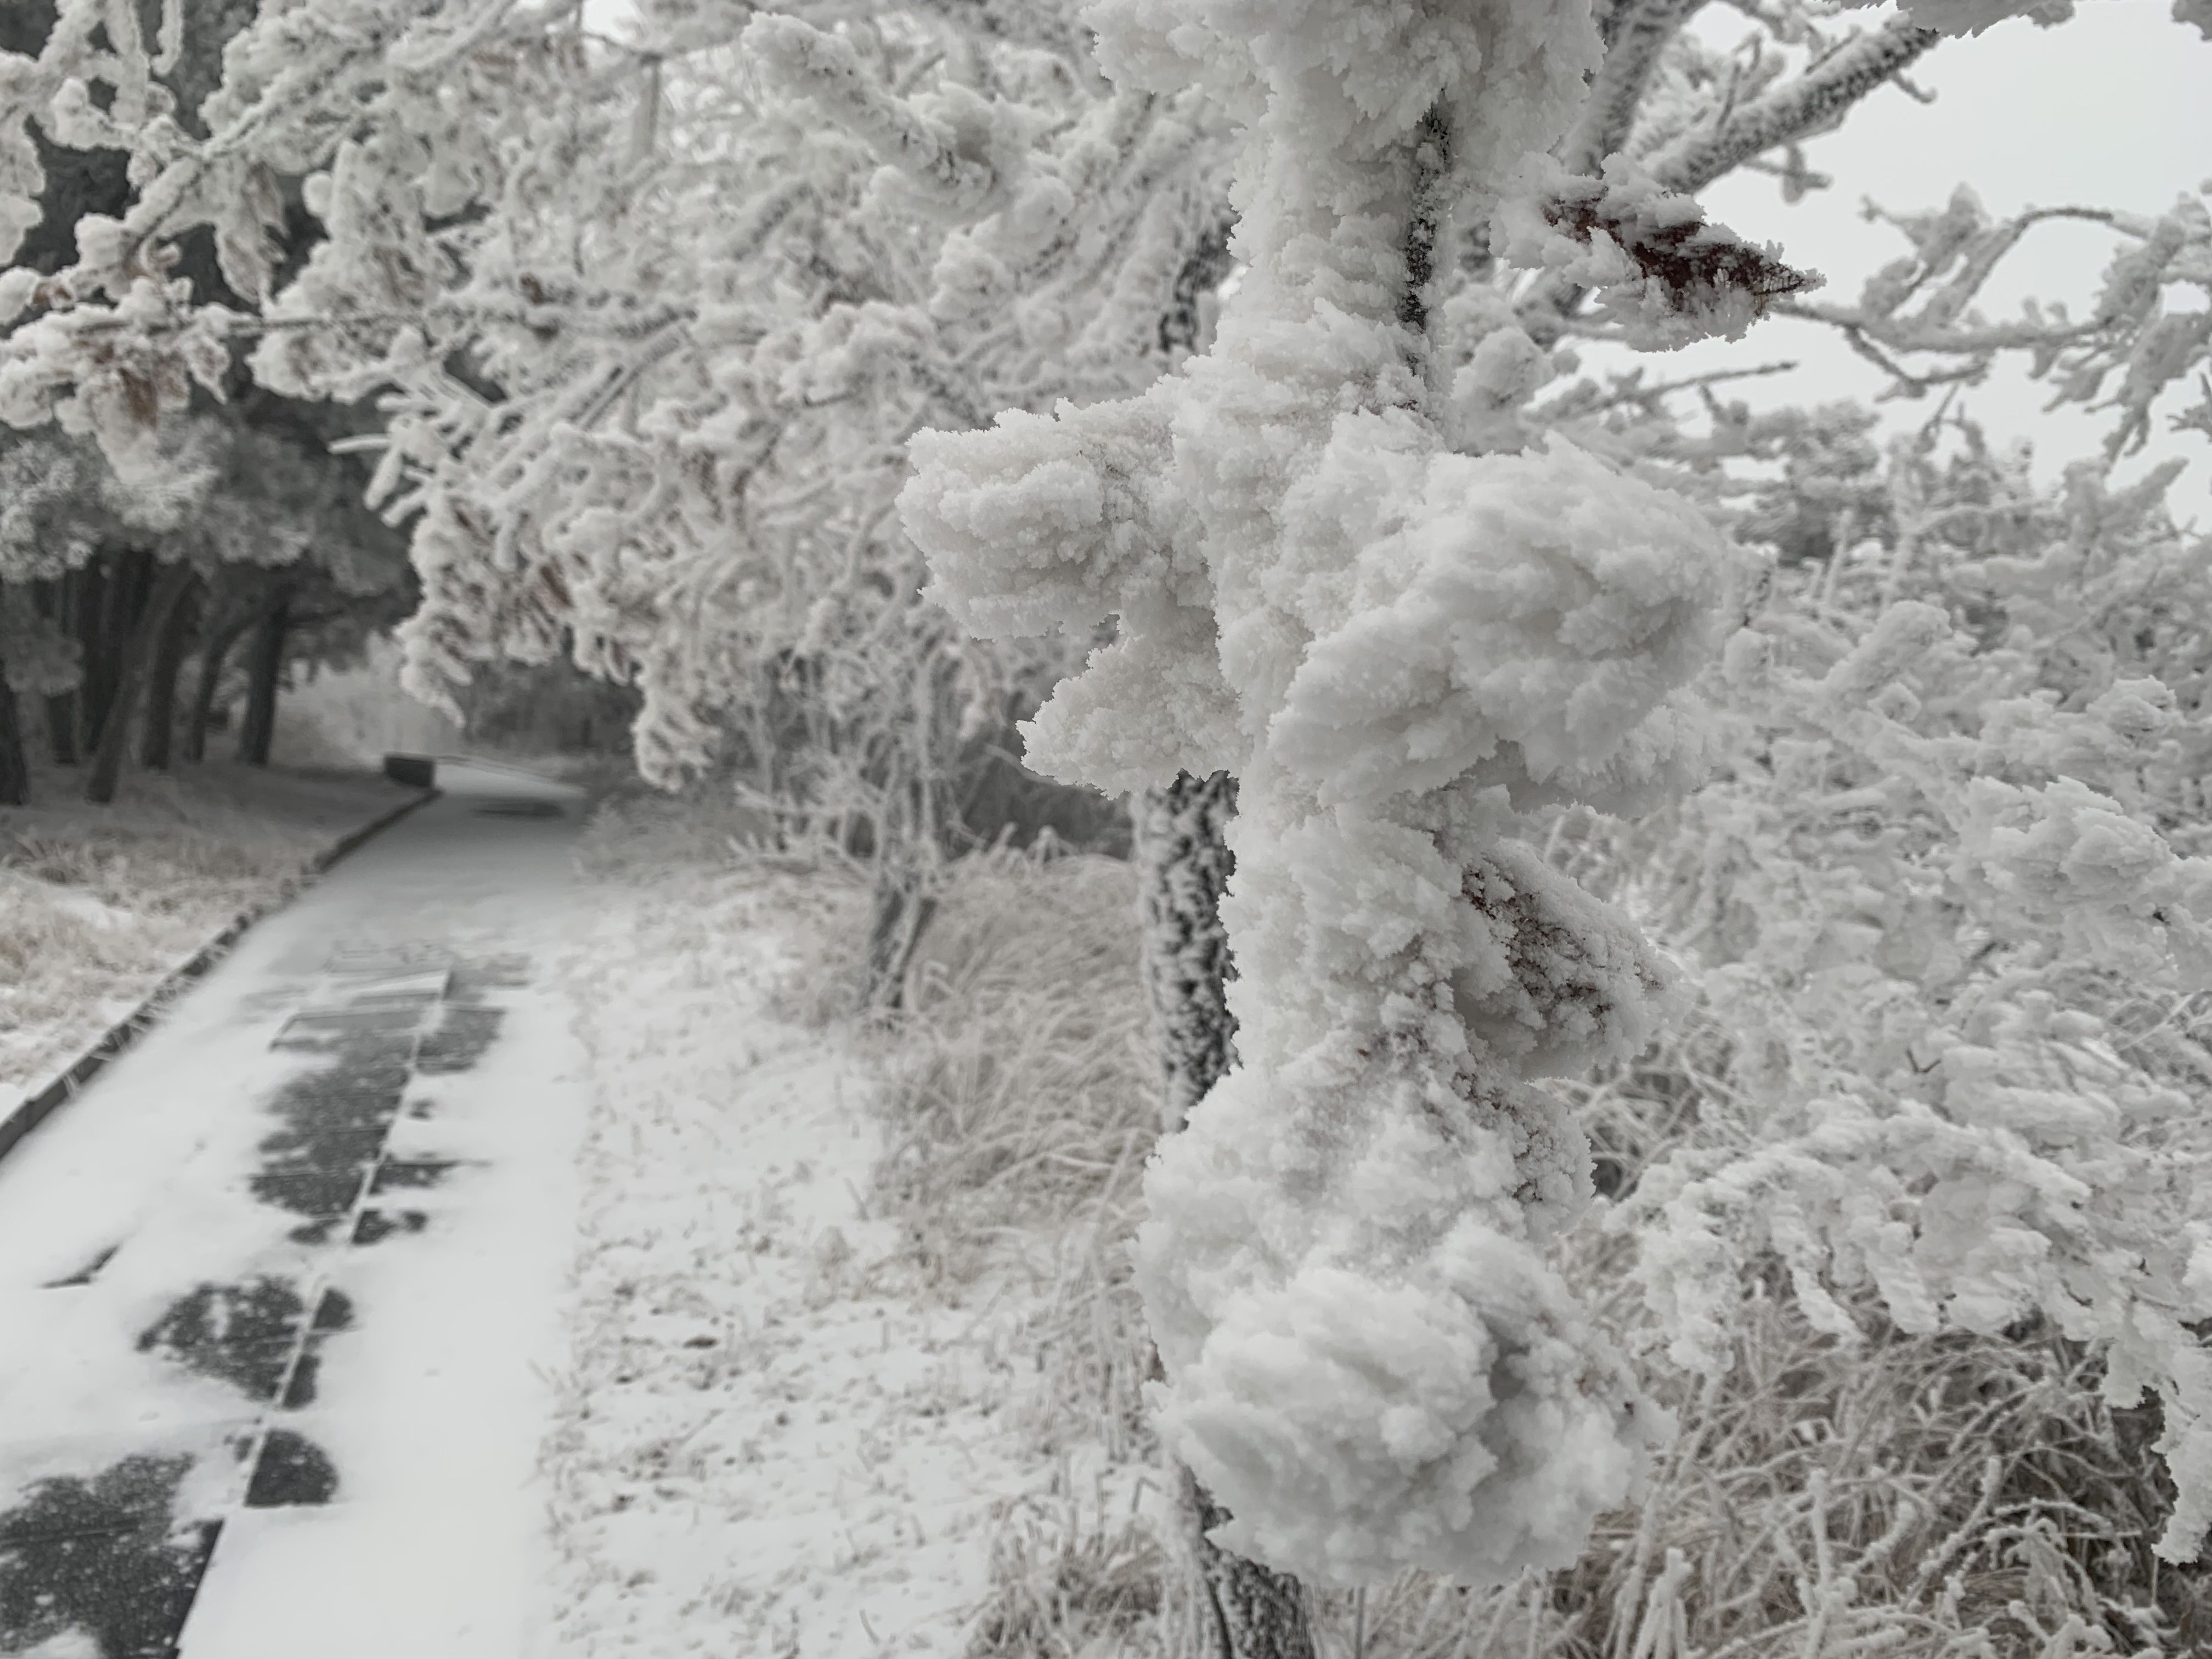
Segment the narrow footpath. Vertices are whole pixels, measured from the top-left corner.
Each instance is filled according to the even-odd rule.
[[[563,1356],[558,1307],[575,1239],[574,1148],[586,1116],[582,1055],[547,963],[581,927],[569,872],[580,803],[571,793],[510,772],[444,766],[444,796],[354,854],[285,911],[264,921],[142,1042],[0,1163],[0,1656],[20,1659],[507,1659],[529,1649],[544,1577],[543,1503],[532,1481]]]

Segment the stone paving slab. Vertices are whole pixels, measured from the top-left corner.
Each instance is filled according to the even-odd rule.
[[[449,769],[447,795],[337,870],[293,910],[265,922],[137,1048],[0,1165],[0,1659],[65,1640],[104,1659],[344,1658],[500,1659],[521,1651],[538,1540],[526,1486],[559,1341],[557,1305],[572,1225],[561,1206],[582,1107],[565,1070],[572,1021],[537,983],[538,958],[562,926],[574,801],[501,778],[473,790]],[[303,1608],[364,1601],[368,1581],[383,1599],[374,1627],[407,1633],[403,1649],[318,1630],[313,1648],[294,1646]],[[314,1510],[338,1517],[319,1527],[277,1521]],[[410,1606],[408,1571],[425,1586]]]

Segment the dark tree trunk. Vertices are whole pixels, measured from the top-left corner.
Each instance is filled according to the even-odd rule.
[[[1164,1132],[1179,1132],[1189,1110],[1234,1062],[1235,1020],[1225,1006],[1225,986],[1233,971],[1218,908],[1234,866],[1224,833],[1235,809],[1235,783],[1224,773],[1200,781],[1185,773],[1170,787],[1149,792],[1132,804],[1143,925],[1143,962],[1161,1044]],[[1177,1468],[1177,1512],[1197,1593],[1199,1633],[1206,1659],[1315,1659],[1316,1650],[1297,1580],[1220,1549],[1206,1534],[1231,1518],[1188,1470]]]
[[[104,719],[102,732],[86,783],[86,799],[102,805],[112,800],[118,781],[134,707],[147,679],[160,638],[166,633],[167,622],[195,577],[191,567],[180,562],[162,571],[155,584],[142,612],[119,652],[116,681]]]
[[[135,629],[147,603],[155,581],[155,562],[150,551],[121,548],[103,555],[100,560],[77,573],[82,586],[79,611],[79,635],[84,658],[78,708],[78,747],[86,754],[97,750],[119,688]]]
[[[74,765],[76,761],[77,698],[74,690],[49,694],[44,700],[50,753],[56,765]],[[34,590],[34,604],[40,613],[59,633],[72,635],[76,630],[74,604],[76,591],[71,576],[39,585]]]
[[[50,695],[45,699],[50,750],[53,762],[58,765],[70,766],[77,763],[76,736],[76,695],[73,690]]]
[[[238,759],[258,767],[269,764],[289,622],[289,597],[279,594],[258,620],[249,647],[247,703],[239,733]]]
[[[170,767],[175,721],[177,686],[197,608],[194,593],[195,580],[173,606],[158,639],[147,685],[147,705],[140,750],[141,764],[150,769],[167,769]]]
[[[250,623],[239,620],[217,633],[210,632],[204,641],[192,703],[185,725],[184,759],[196,763],[204,760],[206,738],[228,653]]]
[[[76,691],[75,746],[79,754],[89,755],[95,747],[112,694],[116,655],[105,632],[110,617],[111,589],[121,585],[112,580],[105,555],[70,574],[66,580],[76,586],[70,611],[81,652],[81,679]]]
[[[22,805],[29,804],[29,785],[27,759],[24,750],[15,696],[4,678],[4,672],[0,672],[0,805]]]

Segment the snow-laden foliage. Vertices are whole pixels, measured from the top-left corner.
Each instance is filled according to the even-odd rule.
[[[1904,0],[1904,10],[1918,24],[1948,36],[1978,34],[1993,25],[2015,17],[2047,27],[2062,23],[2075,15],[2075,0]],[[2194,24],[2212,40],[2212,16],[2201,0],[2172,0],[2172,15],[2176,21]],[[1850,0],[1850,4],[1875,4],[1875,0]]]
[[[2112,458],[2140,450],[2152,430],[2154,407],[2171,392],[2199,392],[2196,404],[2170,416],[2173,428],[2212,432],[2212,216],[2203,191],[2184,195],[2157,217],[2085,207],[2032,208],[2007,219],[1992,219],[1972,189],[1960,185],[1941,210],[1881,215],[1910,244],[1910,251],[1869,277],[1855,304],[1805,302],[1798,313],[1837,325],[1855,347],[1891,374],[1899,390],[1916,397],[1940,380],[1978,380],[1997,352],[2022,353],[2032,374],[2051,384],[2054,402],[2117,411],[2106,446]],[[2062,304],[2026,300],[2016,319],[1991,320],[1975,308],[1984,285],[2035,227],[2056,220],[2085,221],[2107,227],[2119,240],[2095,298],[2078,319]],[[1899,366],[1906,354],[1940,354],[1954,366],[1915,374]]]
[[[1723,772],[1663,823],[1612,843],[1626,897],[1687,963],[1717,1050],[1715,1088],[1691,1145],[1651,1170],[1607,1224],[1630,1242],[1678,1364],[1723,1365],[1757,1261],[1778,1260],[1808,1318],[1847,1341],[1862,1334],[1850,1305],[1871,1294],[1898,1330],[1996,1334],[2037,1320],[2103,1355],[2107,1400],[2127,1407],[2154,1389],[2164,1410],[2163,1455],[2180,1494],[2159,1547],[2169,1560],[2193,1557],[2212,1509],[2212,1367],[2197,1332],[2212,1315],[2212,1147],[2199,1102],[2212,1072],[2198,1006],[2212,981],[2212,864],[2204,839],[2206,579],[2212,544],[2174,530],[2160,505],[2171,470],[2119,492],[2085,464],[2054,494],[2030,485],[2022,457],[1939,453],[1933,431],[1875,471],[1886,511],[1863,540],[1781,569],[1753,628],[1735,637],[1714,694],[1727,705]]]
[[[216,461],[222,442],[211,427],[200,426],[172,435],[157,463],[118,475],[91,444],[49,433],[0,439],[0,672],[10,690],[25,695],[51,696],[73,689],[81,678],[82,646],[34,603],[33,584],[49,582],[92,562],[106,543],[155,544],[172,562],[204,536],[221,470]],[[248,550],[265,547],[269,520],[258,518],[245,539]]]
[[[1782,264],[1778,248],[1745,244],[1725,227],[1709,222],[1693,199],[1668,192],[1625,154],[1607,157],[1599,179],[1576,176],[1547,154],[1533,159],[1497,213],[1494,251],[1507,264],[1540,270],[1599,295],[1594,322],[1617,324],[1624,339],[1644,350],[1664,350],[1715,336],[1738,339],[1777,298],[1816,287],[1819,281]]]
[[[18,584],[56,575],[93,556],[107,491],[106,470],[80,446],[42,435],[15,441],[0,450],[0,580]]]
[[[406,574],[392,542],[361,509],[357,480],[349,470],[331,466],[317,442],[300,434],[247,426],[225,414],[210,413],[170,422],[120,471],[91,442],[48,432],[0,440],[0,602],[9,620],[0,641],[0,662],[17,691],[53,692],[73,684],[77,647],[33,607],[32,585],[52,581],[118,548],[149,550],[164,566],[188,562],[210,582],[234,574],[296,568],[301,583],[319,583],[334,594],[361,599],[404,591]]]
[[[0,293],[16,324],[0,366],[9,420],[58,416],[121,453],[198,377],[216,389],[205,341],[258,337],[251,366],[262,384],[299,396],[381,394],[386,421],[374,499],[410,532],[425,599],[405,632],[414,686],[438,698],[484,659],[556,657],[641,687],[639,760],[663,781],[701,764],[747,705],[800,704],[817,770],[875,790],[872,817],[931,821],[946,755],[995,730],[1034,667],[1035,647],[975,647],[914,599],[921,567],[891,514],[908,434],[1060,394],[1126,392],[1172,360],[1165,319],[1199,302],[1185,271],[1219,212],[1206,178],[1212,148],[1180,104],[1105,91],[1048,7],[1017,28],[966,8],[920,5],[827,34],[794,17],[764,20],[739,51],[744,15],[682,3],[647,7],[619,44],[558,13],[507,1],[318,0],[268,9],[232,44],[199,139],[118,100],[111,141],[132,147],[140,195],[119,225],[80,224],[80,261],[52,279],[11,272]],[[57,132],[49,88],[139,72],[141,42],[102,57],[61,29],[21,79],[21,110]],[[258,316],[195,302],[185,283],[161,280],[161,244],[209,225],[227,283]],[[303,263],[280,258],[289,180],[321,233]],[[777,794],[836,793],[785,772],[764,781]],[[140,362],[140,337],[167,345]]]
[[[223,387],[234,346],[256,338],[264,380],[295,392],[387,392],[389,443],[379,498],[412,529],[428,595],[410,636],[416,686],[434,696],[486,656],[574,659],[646,691],[640,759],[662,777],[698,763],[737,707],[806,704],[823,755],[924,750],[860,772],[930,774],[1012,684],[1059,661],[978,650],[905,601],[918,568],[887,512],[906,432],[1133,391],[1188,349],[1218,259],[1225,173],[1187,92],[1168,101],[1101,88],[1067,11],[928,1],[860,20],[832,0],[760,26],[748,66],[730,46],[749,15],[692,0],[646,5],[613,40],[567,9],[500,0],[321,0],[270,8],[230,44],[216,91],[207,44],[235,27],[236,3],[183,0],[154,9],[68,0],[37,53],[0,61],[9,226],[33,226],[46,171],[36,143],[130,155],[131,205],[77,220],[74,257],[0,272],[0,415],[90,432],[126,467],[164,414]],[[1570,176],[1607,174],[1609,195],[1516,196],[1546,222],[1528,252],[1550,269],[1512,302],[1534,343],[1576,331],[1670,333],[1740,326],[1744,285],[1773,298],[1795,281],[1705,228],[1688,198],[1728,170],[1783,153],[1792,189],[1811,178],[1796,148],[1939,38],[1917,25],[1840,31],[1821,7],[1778,5],[1735,55],[1701,44],[1672,0],[1623,1],[1603,15],[1604,61],[1560,150]],[[2187,229],[2128,225],[2149,237],[2124,291],[2082,325],[2046,314],[1993,331],[1961,312],[1993,263],[1976,253],[1904,327],[1893,306],[1820,311],[1870,352],[1948,354],[1970,374],[1991,349],[2036,350],[2081,398],[2120,362],[2140,405],[2188,380],[2210,343],[2158,307],[2158,289],[2202,263]],[[1497,138],[1479,112],[1448,137],[1457,177]],[[199,237],[228,291],[179,276],[178,251]],[[1506,336],[1486,366],[1516,379]],[[305,223],[321,237],[301,269]]]
[[[1547,1265],[1540,1249],[1589,1196],[1587,1147],[1526,1079],[1635,1053],[1668,976],[1626,921],[1546,867],[1515,836],[1522,813],[1565,799],[1633,811],[1691,779],[1704,757],[1702,726],[1679,692],[1717,643],[1729,556],[1693,509],[1559,439],[1518,454],[1456,454],[1449,444],[1449,383],[1426,331],[1434,249],[1495,206],[1521,161],[1565,132],[1599,47],[1588,12],[1574,5],[1158,6],[1099,6],[1102,60],[1121,84],[1167,94],[1201,84],[1239,125],[1235,252],[1248,265],[1207,355],[1137,400],[1004,418],[988,434],[920,435],[904,511],[955,616],[988,633],[1115,623],[1116,638],[1060,690],[1029,731],[1031,764],[1111,789],[1229,769],[1240,784],[1229,924],[1240,1064],[1200,1103],[1151,1170],[1139,1273],[1169,1382],[1158,1399],[1168,1440],[1236,1516],[1220,1536],[1264,1560],[1327,1583],[1369,1582],[1415,1564],[1480,1582],[1573,1559],[1595,1512],[1630,1495],[1653,1426],[1629,1376]]]
[[[218,483],[230,434],[222,423],[207,421],[174,428],[167,434],[158,469],[122,476],[113,471],[93,447],[51,434],[11,438],[0,446],[0,582],[19,584],[55,577],[93,557],[103,538],[149,539],[187,533],[200,524]],[[262,536],[250,536],[239,555],[250,557],[264,551]]]

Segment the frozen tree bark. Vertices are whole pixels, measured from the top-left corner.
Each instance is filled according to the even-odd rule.
[[[1180,1130],[1188,1111],[1233,1062],[1235,1023],[1226,1006],[1225,984],[1230,970],[1229,949],[1218,908],[1233,864],[1224,834],[1235,809],[1236,783],[1224,772],[1200,781],[1184,772],[1169,787],[1146,791],[1135,801],[1134,823],[1143,927],[1144,972],[1159,1033],[1164,1084],[1163,1130]]]
[[[1109,0],[1091,13],[1116,82],[1163,95],[1203,85],[1238,125],[1239,283],[1206,355],[1135,400],[1002,416],[988,431],[919,434],[902,514],[955,617],[997,634],[1114,622],[1115,641],[1058,690],[1029,729],[1030,764],[1065,780],[1128,790],[1217,769],[1237,777],[1237,886],[1222,908],[1237,953],[1237,1058],[1147,1167],[1137,1275],[1166,1377],[1152,1395],[1164,1436],[1232,1512],[1223,1540],[1281,1571],[1341,1586],[1385,1582],[1409,1565],[1488,1584],[1577,1556],[1592,1516],[1633,1492],[1650,1437],[1632,1376],[1544,1255],[1588,1194],[1588,1146],[1529,1079],[1635,1050],[1659,1013],[1664,973],[1628,923],[1542,866],[1513,803],[1574,798],[1635,810],[1687,776],[1704,730],[1682,692],[1718,641],[1727,551],[1691,508],[1566,444],[1475,457],[1449,447],[1430,284],[1453,216],[1486,217],[1528,156],[1565,137],[1601,54],[1579,8],[1255,8],[1230,0]]]
[[[1233,1064],[1235,1023],[1224,995],[1231,963],[1218,908],[1234,864],[1224,835],[1235,807],[1236,783],[1224,772],[1200,780],[1185,772],[1171,786],[1146,791],[1133,803],[1141,909],[1144,975],[1157,1021],[1163,1074],[1162,1128],[1170,1134],[1181,1128],[1187,1113]],[[1185,1466],[1176,1465],[1177,1512],[1198,1595],[1199,1636],[1207,1659],[1311,1659],[1315,1652],[1297,1580],[1219,1548],[1206,1534],[1231,1518]]]
[[[1231,1519],[1186,1467],[1176,1464],[1177,1511],[1191,1548],[1201,1594],[1198,1632],[1206,1659],[1313,1659],[1316,1652],[1305,1615],[1305,1603],[1297,1579],[1218,1547],[1206,1534]]]
[[[1184,771],[1171,785],[1143,792],[1132,801],[1134,857],[1141,885],[1142,968],[1160,1042],[1163,1133],[1179,1131],[1188,1112],[1234,1062],[1235,1022],[1225,1000],[1231,958],[1218,908],[1234,865],[1224,835],[1235,810],[1236,782],[1225,771],[1201,779]],[[1175,1462],[1176,1513],[1196,1595],[1199,1638],[1207,1659],[1312,1659],[1315,1650],[1297,1580],[1220,1548],[1206,1534],[1230,1518],[1185,1465]],[[1226,222],[1212,227],[1178,272],[1170,307],[1162,319],[1158,337],[1164,355],[1178,362],[1203,345],[1203,303],[1231,269]]]

